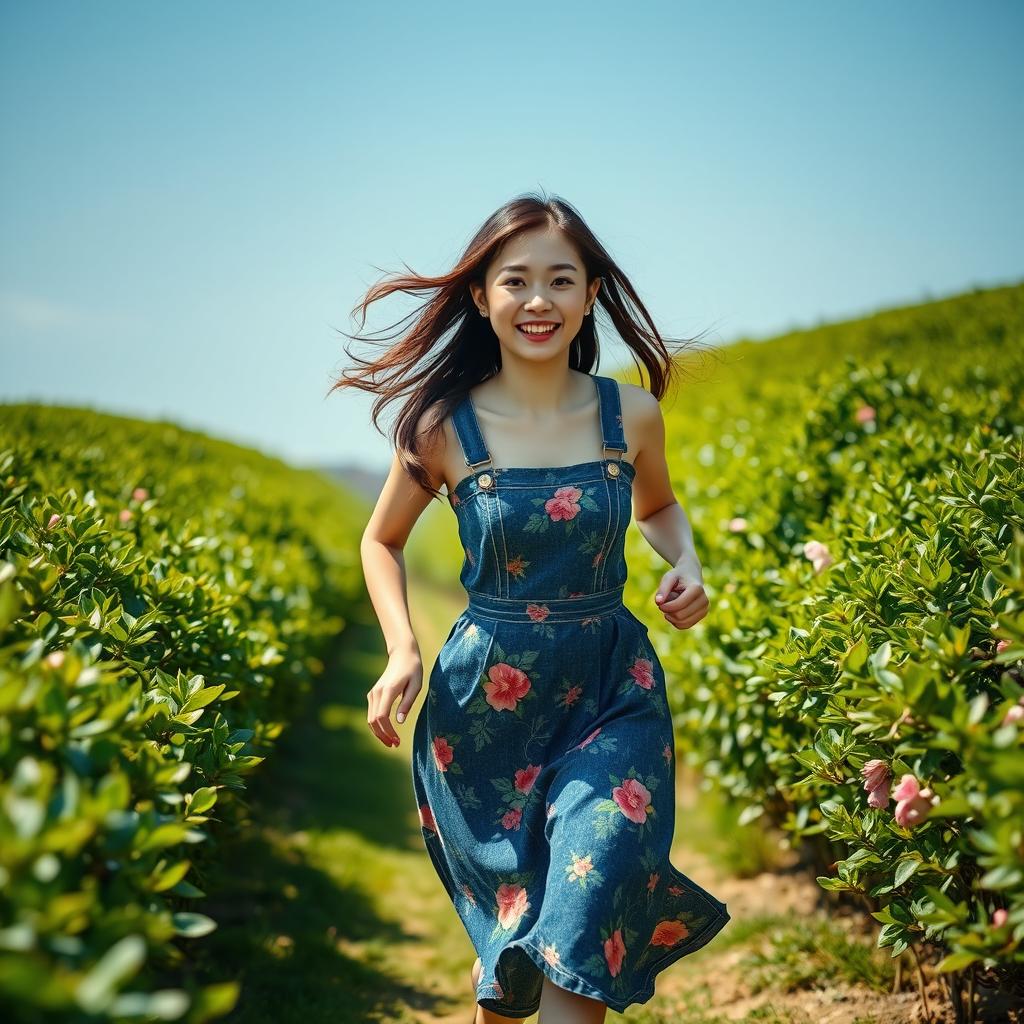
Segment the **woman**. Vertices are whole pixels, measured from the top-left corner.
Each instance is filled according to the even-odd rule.
[[[400,743],[391,715],[404,722],[422,686],[422,662],[409,620],[402,549],[419,515],[444,483],[466,555],[460,577],[469,599],[436,659],[413,735],[412,782],[426,850],[479,955],[473,971],[477,1024],[524,1019],[539,1010],[542,1024],[587,1024],[651,998],[657,973],[707,943],[731,919],[724,904],[676,869],[668,857],[674,826],[674,740],[662,668],[645,627],[623,603],[624,535],[632,511],[641,534],[669,564],[653,598],[667,625],[686,630],[707,614],[709,604],[689,522],[670,485],[660,404],[675,364],[631,285],[573,208],[562,200],[524,195],[489,217],[451,273],[435,278],[403,275],[372,288],[361,309],[393,291],[431,293],[410,331],[378,361],[367,361],[341,384],[381,393],[374,410],[408,392],[395,432],[397,455],[362,539],[361,552],[367,586],[387,644],[388,666],[368,695],[368,726],[383,744]],[[651,391],[591,373],[599,352],[594,309],[600,307],[651,376]]]

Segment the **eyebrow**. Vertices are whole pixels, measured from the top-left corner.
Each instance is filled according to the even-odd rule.
[[[527,272],[530,268],[525,265],[508,265],[500,268],[499,273],[507,271]],[[573,271],[577,271],[576,266],[570,263],[560,263],[549,266],[547,270],[552,271],[564,269]]]

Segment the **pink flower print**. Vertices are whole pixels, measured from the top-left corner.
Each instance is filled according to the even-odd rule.
[[[598,727],[592,732],[582,741],[577,745],[576,749],[582,749],[592,742],[598,735],[601,731],[601,727]]]
[[[582,489],[572,486],[564,486],[557,489],[554,496],[545,502],[545,510],[552,521],[564,521],[573,519],[580,512],[579,499],[583,493]]]
[[[649,893],[653,893],[658,881],[659,881],[660,875],[656,873],[651,873],[647,885],[647,889]]]
[[[611,976],[615,977],[619,974],[626,951],[622,936],[621,929],[615,929],[611,937],[604,941],[604,952]]]
[[[524,559],[520,554],[508,560],[506,564],[506,568],[509,573],[518,579],[523,579],[526,574],[526,567],[531,563]]]
[[[421,827],[427,829],[436,833],[437,829],[431,808],[425,803],[419,806],[419,816]]]
[[[673,896],[678,897],[684,895],[685,891],[684,888],[677,885],[672,885],[667,888],[668,893]]]
[[[462,892],[473,906],[476,906],[476,899],[472,890],[468,884],[464,883],[462,885]]]
[[[496,980],[492,983],[492,987],[496,998],[500,1000],[504,999],[504,992],[499,982]]]
[[[614,787],[612,791],[612,797],[624,816],[636,823],[643,824],[646,820],[648,814],[653,808],[650,803],[652,794],[642,783],[635,779],[626,779],[621,786]]]
[[[524,793],[528,793],[532,788],[537,777],[541,770],[542,766],[530,764],[527,768],[516,770],[514,774],[514,784],[517,791]]]
[[[550,613],[550,609],[546,605],[528,604],[526,608],[526,612],[532,621],[537,622],[542,622],[547,618]]]
[[[597,552],[592,560],[591,568],[598,568],[603,559],[605,552],[603,550]]]
[[[446,738],[442,736],[435,736],[433,740],[433,754],[436,765],[439,771],[444,772],[447,770],[447,766],[452,762],[454,753]]]
[[[632,675],[636,684],[641,687],[648,690],[652,688],[654,684],[653,664],[651,660],[642,658],[637,658],[629,669],[629,674]]]
[[[903,775],[892,795],[897,801],[894,816],[896,823],[906,828],[919,824],[925,820],[933,805],[933,794],[929,787],[922,788],[914,775],[908,773]]]
[[[670,745],[666,743],[663,748],[662,755],[666,763],[671,762],[673,755],[672,749]]]
[[[689,934],[688,928],[683,922],[676,920],[663,920],[657,924],[650,940],[650,945],[672,946],[676,944]]]
[[[523,671],[505,663],[497,663],[488,670],[489,682],[484,684],[487,703],[496,710],[507,710],[514,711],[519,700],[523,698],[531,687],[529,679]]]
[[[579,857],[574,855],[570,866],[570,870],[573,875],[578,878],[585,878],[594,867],[592,860],[592,855],[589,854],[585,857]]]
[[[526,890],[522,885],[516,884],[502,883],[496,891],[497,909],[497,919],[502,928],[511,929],[516,925],[529,908],[529,904]]]
[[[876,759],[868,760],[862,767],[860,773],[864,779],[863,788],[869,793],[868,800],[868,805],[874,808],[883,809],[889,805],[889,789],[892,776],[891,770],[884,760]]]
[[[582,694],[582,686],[578,685],[574,685],[568,689],[561,699],[560,703],[567,708],[573,706]]]
[[[554,944],[548,944],[542,947],[542,954],[546,962],[552,966],[558,966],[560,963],[560,956]]]
[[[876,417],[876,411],[874,407],[865,404],[858,407],[855,413],[855,419],[857,423],[861,424],[874,421]]]
[[[506,812],[502,818],[502,825],[507,830],[519,830],[522,817],[522,810],[518,808],[513,808]]]
[[[464,549],[467,561],[471,566],[475,565],[475,556],[471,550],[467,545]]]

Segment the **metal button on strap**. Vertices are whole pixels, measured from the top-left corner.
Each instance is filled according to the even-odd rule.
[[[607,467],[607,471],[609,476],[613,477],[617,477],[620,472],[620,468],[617,462],[610,462]]]
[[[477,478],[478,485],[482,488],[487,489],[491,487],[493,483],[493,478],[491,474],[486,472],[479,475]]]

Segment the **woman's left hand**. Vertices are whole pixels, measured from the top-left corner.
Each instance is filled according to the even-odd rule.
[[[673,568],[662,577],[655,598],[656,605],[664,614],[666,621],[678,629],[689,628],[706,616],[709,609],[710,603],[704,588],[703,580],[686,574],[680,570]]]

